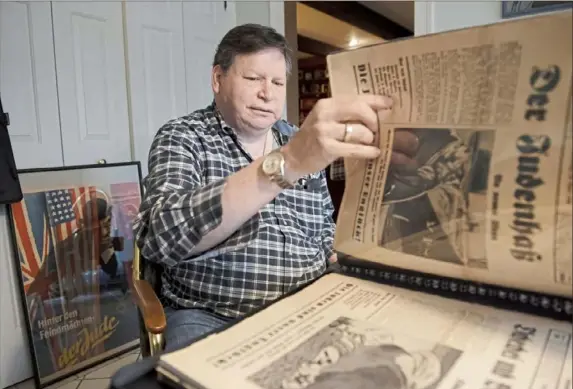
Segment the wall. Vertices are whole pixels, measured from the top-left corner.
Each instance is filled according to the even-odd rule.
[[[415,0],[415,36],[468,27],[473,26],[493,23],[501,20],[501,2],[497,1],[455,1],[451,2],[435,1],[425,1]]]
[[[269,24],[270,7],[270,3],[266,2],[262,3],[255,1],[236,1],[236,11],[237,25],[248,23],[255,23],[265,25]]]

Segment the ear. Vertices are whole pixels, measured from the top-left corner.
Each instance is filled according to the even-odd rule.
[[[215,65],[212,69],[211,79],[212,89],[214,93],[214,94],[218,94],[220,90],[221,84],[221,79],[223,76],[223,72],[220,66],[221,65]]]

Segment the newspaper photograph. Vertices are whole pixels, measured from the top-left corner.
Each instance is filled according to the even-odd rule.
[[[572,389],[572,337],[570,324],[486,307],[382,285],[338,274],[329,274],[297,293],[263,310],[222,332],[207,337],[184,349],[161,356],[158,371],[180,386],[191,388],[228,389],[231,381],[233,389],[380,389],[382,382],[385,389],[480,389],[484,388],[523,389]]]
[[[572,27],[573,13],[569,10],[547,15],[380,44],[333,54],[327,60],[333,97],[356,94],[382,94],[395,100],[390,118],[380,122],[377,141],[383,153],[375,160],[345,160],[345,190],[337,222],[335,249],[349,256],[410,270],[569,297],[573,297],[572,267],[571,140]],[[393,139],[403,131],[414,133],[419,141],[414,167],[390,164]]]

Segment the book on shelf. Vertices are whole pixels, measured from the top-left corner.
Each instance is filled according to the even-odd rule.
[[[407,39],[332,54],[327,58],[332,96],[375,93],[392,96],[394,103],[390,119],[380,123],[377,139],[383,154],[375,161],[346,160],[346,187],[337,223],[334,247],[339,254],[340,269],[326,274],[226,328],[207,335],[186,348],[160,356],[156,370],[163,379],[178,387],[210,389],[320,389],[324,388],[509,389],[572,389],[572,96],[572,11],[562,12]],[[403,169],[389,164],[394,137],[398,131],[412,131],[420,138],[416,169]]]

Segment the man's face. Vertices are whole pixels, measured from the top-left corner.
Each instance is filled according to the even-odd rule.
[[[250,135],[267,130],[281,117],[284,107],[286,95],[286,61],[282,53],[277,49],[269,49],[253,54],[236,56],[233,64],[227,73],[223,73],[219,66],[213,67],[213,90],[215,94],[217,104],[221,110],[226,121],[238,131]]]

